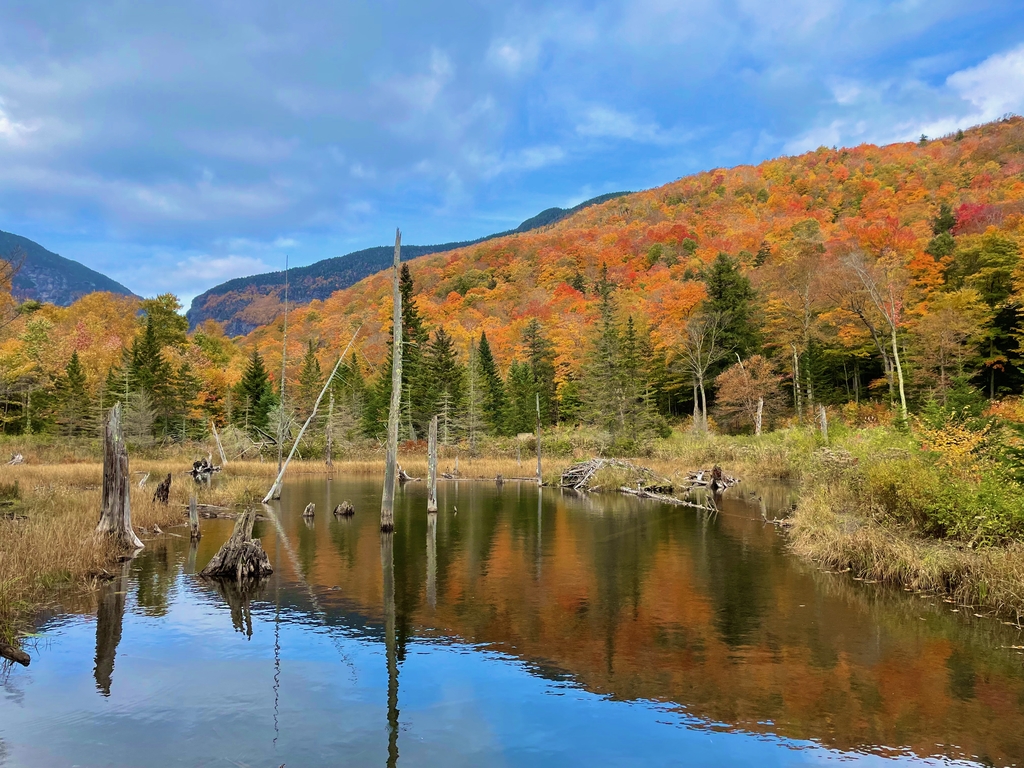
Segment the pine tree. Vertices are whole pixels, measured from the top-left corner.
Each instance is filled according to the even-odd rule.
[[[79,435],[84,433],[90,420],[90,398],[87,388],[87,379],[76,349],[67,363],[64,374],[58,379],[56,388],[57,420],[64,434],[71,435]]]
[[[706,313],[721,318],[720,344],[732,357],[737,354],[744,358],[759,351],[762,343],[761,335],[755,321],[755,303],[757,295],[748,278],[739,271],[739,262],[724,253],[720,254],[702,274],[708,296],[702,309]]]
[[[306,417],[311,413],[315,402],[323,387],[323,374],[318,360],[316,356],[316,345],[311,338],[307,343],[307,348],[302,361],[302,365],[299,376],[296,406],[298,407],[300,417]]]
[[[246,424],[251,429],[257,428],[266,430],[268,423],[268,415],[270,410],[277,402],[264,361],[258,350],[254,348],[246,366],[243,376],[236,388],[236,395],[240,404],[238,415],[244,420],[240,423]]]
[[[529,364],[513,360],[510,366],[506,386],[506,398],[504,422],[506,431],[510,434],[532,432],[535,426],[535,390],[532,373]]]
[[[606,267],[602,266],[601,276],[596,288],[600,298],[598,328],[591,362],[586,366],[584,386],[585,398],[590,420],[615,435],[623,425],[622,411],[623,396],[620,363],[620,339],[614,316],[614,306],[613,299],[614,285],[608,281]]]
[[[504,385],[491,351],[485,332],[482,332],[477,352],[477,364],[481,389],[481,403],[482,419],[491,435],[505,434],[505,396]]]
[[[426,391],[429,412],[431,416],[436,414],[440,417],[439,426],[444,444],[448,444],[454,424],[461,420],[461,416],[466,404],[465,371],[458,361],[452,337],[442,328],[438,328],[428,346],[424,367],[429,378],[430,386]]]
[[[542,328],[537,318],[532,318],[524,330],[523,341],[526,351],[534,392],[539,395],[542,424],[555,424],[558,419],[554,356],[554,346],[543,334]]]

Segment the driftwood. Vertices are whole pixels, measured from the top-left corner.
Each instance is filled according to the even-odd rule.
[[[205,577],[222,578],[233,578],[239,582],[258,580],[274,572],[260,541],[252,538],[252,531],[256,516],[255,509],[246,509],[237,519],[231,536],[200,574]]]
[[[101,514],[96,530],[100,534],[109,534],[127,549],[134,550],[142,549],[143,545],[132,528],[130,509],[130,475],[127,449],[124,441],[121,420],[121,404],[117,403],[108,412],[104,433],[104,460]]]
[[[705,487],[716,493],[720,493],[739,482],[736,478],[726,475],[717,464],[710,470],[701,470],[689,473],[685,479],[685,484],[691,488]]]
[[[305,508],[302,514],[303,518],[313,518],[315,513],[315,504],[310,501]]]
[[[31,659],[28,653],[0,641],[0,657],[25,666],[29,666]]]
[[[154,502],[159,502],[164,504],[168,504],[169,493],[172,477],[171,473],[168,473],[166,477],[157,487],[154,494],[153,499]]]
[[[352,503],[345,499],[341,504],[337,505],[333,511],[334,516],[339,517],[350,517],[354,515],[354,509]]]
[[[414,477],[410,476],[400,465],[397,465],[397,478],[400,483],[413,482],[419,482],[423,478]]]
[[[151,473],[147,472],[142,475],[137,485],[138,488],[141,489],[145,487],[147,483]]]
[[[21,452],[13,455],[12,454],[12,458],[6,464],[10,466],[16,465],[23,464],[25,460]]]
[[[685,499],[680,499],[674,496],[667,495],[648,491],[643,488],[630,488],[626,486],[620,486],[620,492],[642,498],[646,498],[669,504],[688,507],[714,513],[718,511],[712,496],[707,496],[707,504],[702,504]]]

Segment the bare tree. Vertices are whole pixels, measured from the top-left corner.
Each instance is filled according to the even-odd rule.
[[[707,405],[705,382],[709,369],[722,359],[725,353],[720,342],[723,323],[721,315],[717,313],[702,313],[691,318],[686,327],[686,334],[681,355],[682,362],[693,383],[695,394],[694,427],[697,432],[706,434],[708,430]]]

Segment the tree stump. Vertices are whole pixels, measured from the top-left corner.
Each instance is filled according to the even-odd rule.
[[[143,549],[143,544],[132,529],[130,510],[130,476],[127,450],[123,439],[121,403],[117,403],[109,411],[104,432],[104,464],[101,515],[96,529],[98,533],[112,535],[125,547],[132,550]]]
[[[336,506],[333,512],[334,516],[339,517],[352,517],[354,514],[354,508],[350,501],[346,500]]]
[[[313,518],[315,513],[315,504],[310,501],[305,508],[302,514],[303,518]]]
[[[194,494],[190,497],[188,515],[189,515],[190,537],[193,541],[199,540],[201,536],[197,506],[197,500]]]
[[[164,504],[168,504],[169,493],[172,477],[171,473],[168,473],[165,479],[157,487],[152,500]]]
[[[233,578],[239,582],[258,580],[273,573],[267,554],[263,549],[260,541],[252,539],[252,531],[256,515],[255,510],[250,508],[238,516],[231,536],[203,570],[201,576],[215,578]]]

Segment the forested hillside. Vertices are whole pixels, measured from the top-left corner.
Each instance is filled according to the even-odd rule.
[[[1024,120],[1014,117],[944,138],[882,147],[826,149],[751,166],[713,170],[591,207],[548,227],[409,261],[402,277],[405,301],[404,436],[419,439],[431,413],[442,413],[448,442],[532,430],[537,394],[546,424],[587,425],[619,447],[641,445],[671,422],[702,429],[745,431],[818,416],[822,404],[850,421],[902,421],[917,412],[987,408],[986,399],[1020,394],[1024,380],[1020,347],[1024,228]],[[144,411],[142,423],[155,437],[202,434],[210,418],[251,429],[273,423],[283,326],[281,317],[234,341],[209,322],[189,335],[172,296],[145,303],[140,321],[133,318],[134,300],[96,294],[64,309],[49,306],[21,315],[5,329],[0,348],[4,430],[87,430],[72,414],[101,399],[123,398]],[[290,312],[288,320],[288,404],[302,414],[357,326],[356,355],[336,382],[336,414],[351,440],[380,433],[389,378],[390,274],[383,272]],[[75,381],[83,382],[81,408],[68,407]]]
[[[280,271],[237,278],[214,287],[195,298],[186,314],[193,329],[210,318],[223,324],[225,332],[232,336],[245,334],[273,320],[283,309],[285,275]],[[336,291],[351,286],[363,278],[387,268],[391,262],[393,247],[378,246],[323,260],[307,266],[293,269],[289,272],[289,300],[292,305],[301,305],[317,299],[326,299]],[[514,230],[488,236],[475,241],[455,242],[427,246],[405,245],[405,258],[409,259],[428,254],[447,252],[517,232],[524,232],[554,223],[587,207],[620,196],[625,193],[610,193],[585,201],[570,209],[550,208],[525,221]]]

